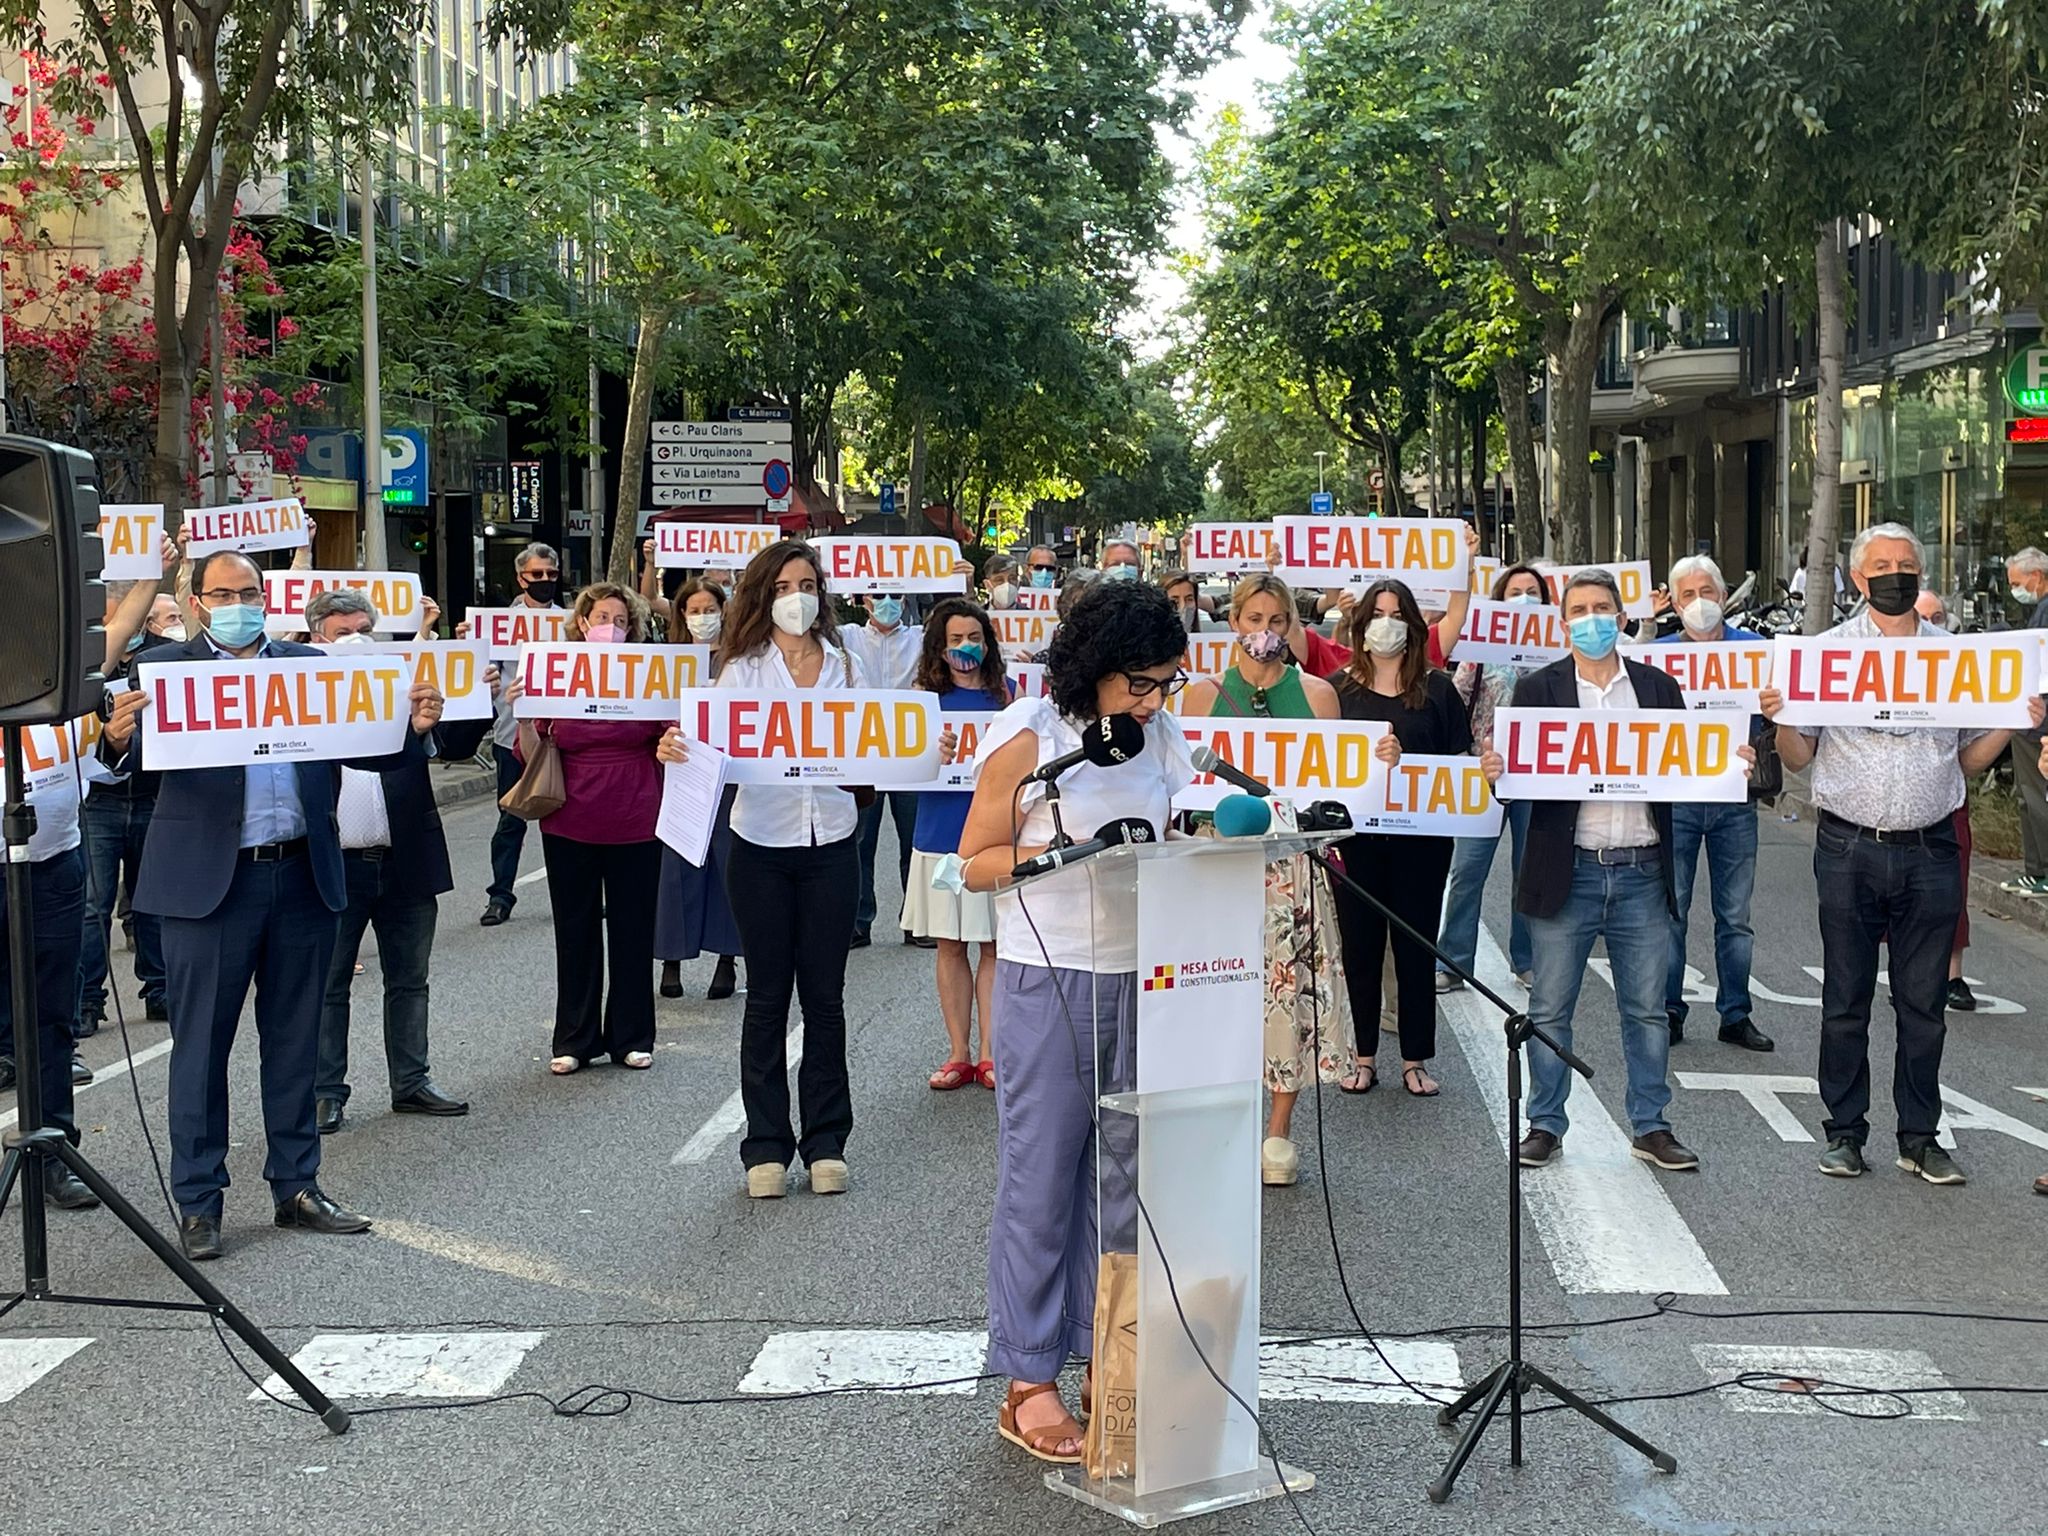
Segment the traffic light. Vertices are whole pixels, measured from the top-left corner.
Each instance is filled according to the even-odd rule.
[[[430,542],[430,529],[425,521],[408,518],[405,525],[407,547],[412,553],[419,555],[427,552]]]

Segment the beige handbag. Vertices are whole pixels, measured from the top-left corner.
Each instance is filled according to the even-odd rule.
[[[518,726],[520,751],[524,762],[523,771],[515,784],[500,797],[499,806],[505,813],[526,821],[538,821],[559,811],[566,802],[565,781],[558,748],[550,733],[542,735],[535,726],[523,723]]]

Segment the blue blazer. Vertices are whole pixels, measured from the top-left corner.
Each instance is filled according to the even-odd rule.
[[[133,893],[134,910],[159,916],[197,919],[210,916],[227,896],[237,866],[244,809],[245,771],[241,767],[163,771]],[[297,789],[307,826],[308,850],[319,895],[326,906],[338,914],[348,903],[336,814],[343,764],[329,760],[296,763]],[[426,760],[420,738],[409,730],[399,753],[348,762],[346,766],[379,773]],[[160,647],[137,665],[138,673],[154,662],[209,660],[216,652],[202,634],[179,646]],[[138,730],[125,753],[115,754],[102,737],[100,755],[116,773],[147,771]],[[284,656],[323,655],[310,646],[272,640],[271,653]]]

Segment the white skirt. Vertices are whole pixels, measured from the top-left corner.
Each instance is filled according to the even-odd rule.
[[[901,924],[906,931],[918,937],[977,943],[995,942],[995,910],[993,893],[964,892],[958,895],[932,885],[932,876],[943,856],[939,854],[913,850]]]

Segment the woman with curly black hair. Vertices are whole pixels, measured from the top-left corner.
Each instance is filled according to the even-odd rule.
[[[1036,769],[1082,746],[1082,731],[1107,716],[1126,715],[1139,725],[1143,749],[1117,766],[1076,765],[1059,778],[1062,819],[1072,836],[1085,839],[1109,822],[1136,818],[1163,836],[1173,796],[1194,778],[1185,736],[1163,705],[1184,683],[1185,628],[1162,591],[1141,584],[1102,581],[1082,592],[1054,634],[1047,660],[1047,697],[1019,700],[1003,712],[979,745],[976,790],[958,848],[966,889],[996,892],[998,1169],[989,1258],[989,1369],[1013,1379],[998,1420],[1000,1435],[1042,1460],[1070,1464],[1081,1459],[1081,1429],[1059,1397],[1056,1377],[1071,1356],[1089,1356],[1098,1259],[1096,1098],[1135,1086],[1136,904],[1100,891],[1085,867],[1058,871],[1023,892],[1005,889],[1014,864],[1046,850],[1056,835],[1043,784],[1028,781]],[[1101,1127],[1115,1154],[1102,1169],[1101,1249],[1135,1250],[1135,1121],[1111,1115]]]

